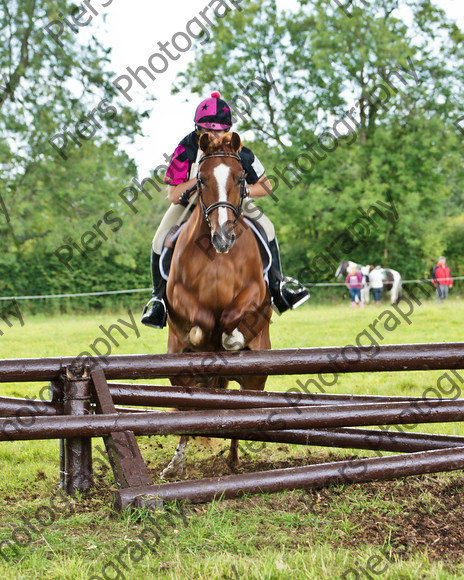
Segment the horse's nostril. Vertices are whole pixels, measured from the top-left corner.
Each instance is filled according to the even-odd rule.
[[[214,232],[212,235],[212,243],[217,252],[222,253],[227,253],[235,243],[236,236],[234,234],[227,236],[222,232]]]
[[[234,243],[236,236],[233,227],[229,224],[225,224],[221,229],[221,234],[220,234],[223,239],[228,241],[232,243]]]

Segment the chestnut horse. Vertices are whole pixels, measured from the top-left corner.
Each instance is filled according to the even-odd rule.
[[[207,133],[201,136],[199,146],[203,154],[199,161],[197,188],[199,202],[178,237],[173,254],[167,288],[169,334],[168,353],[234,351],[243,349],[258,350],[270,348],[269,326],[272,310],[270,296],[263,275],[263,267],[259,248],[254,234],[240,214],[246,191],[245,175],[238,152],[242,148],[238,133],[227,133],[218,139]],[[206,377],[199,375],[194,377],[175,377],[170,383],[184,386],[226,388],[229,380],[236,380],[243,389],[263,390],[267,376]],[[162,477],[183,475],[183,456],[188,437],[182,436],[172,460],[162,473]],[[238,465],[238,440],[232,440],[227,462],[230,469],[235,470]]]

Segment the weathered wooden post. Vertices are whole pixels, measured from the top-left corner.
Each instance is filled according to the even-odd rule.
[[[61,441],[60,448],[60,459],[61,469],[60,486],[66,493],[70,494],[76,491],[86,491],[93,485],[91,438],[81,437],[73,437]],[[91,411],[90,402],[91,397],[90,374],[89,367],[82,365],[72,364],[63,368],[62,378],[63,396],[63,410],[65,415],[89,415]]]
[[[122,432],[118,431],[103,437],[108,456],[114,475],[117,485],[122,488],[144,485],[150,485],[152,481],[147,468],[144,462],[134,434],[132,431],[127,430]],[[110,414],[116,414],[117,412],[113,402],[105,375],[101,367],[98,367],[91,372],[91,376],[95,392],[97,405],[97,413]]]

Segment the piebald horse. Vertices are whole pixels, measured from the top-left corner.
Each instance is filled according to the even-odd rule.
[[[395,270],[383,268],[382,271],[385,274],[384,289],[390,292],[391,304],[396,304],[401,298],[402,279],[400,274]],[[361,266],[361,272],[363,276],[364,285],[361,291],[362,300],[366,303],[368,303],[370,298],[369,293],[370,293],[369,274],[372,268],[372,267],[368,265],[366,266]],[[357,266],[357,263],[352,261],[344,260],[340,264],[335,273],[335,277],[340,278],[345,278],[348,272],[353,268]]]
[[[238,133],[227,133],[218,139],[207,133],[201,136],[199,146],[203,154],[199,161],[197,183],[198,203],[178,237],[173,254],[167,288],[169,336],[168,353],[234,351],[246,349],[259,350],[270,348],[269,326],[272,310],[269,292],[263,276],[263,267],[258,245],[251,228],[246,225],[241,210],[246,192],[245,174],[238,153],[242,147]],[[263,390],[268,376],[207,377],[200,375],[171,378],[171,384],[192,387],[226,388],[229,380],[236,380],[243,389]],[[182,436],[171,461],[160,476],[180,476],[183,472],[183,457],[188,437]],[[230,469],[235,470],[238,465],[238,440],[232,440],[227,462]]]

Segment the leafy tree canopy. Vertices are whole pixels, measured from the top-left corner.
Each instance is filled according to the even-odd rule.
[[[249,136],[273,180],[277,201],[267,197],[262,208],[275,220],[286,263],[292,271],[312,281],[333,278],[333,266],[323,270],[317,257],[332,247],[333,261],[350,257],[358,262],[390,264],[409,276],[428,275],[437,255],[448,250],[444,224],[462,212],[462,193],[464,184],[462,139],[453,123],[461,112],[464,77],[463,31],[430,0],[381,0],[343,10],[328,0],[300,0],[297,11],[280,11],[274,0],[250,1],[246,10],[232,14],[227,23],[219,23],[213,40],[197,50],[197,60],[179,77],[175,91],[188,87],[201,95],[217,87],[218,78],[236,113],[239,129]],[[354,237],[356,244],[341,244],[340,238],[360,216],[360,208],[367,210],[378,202],[395,205],[398,220],[375,218],[376,225]]]

